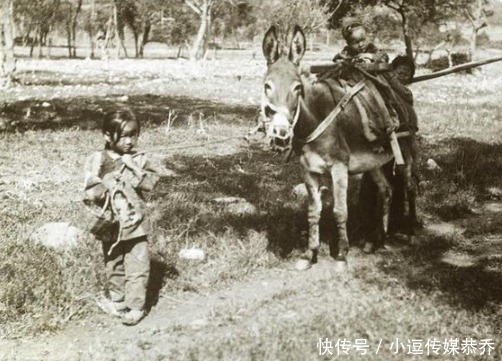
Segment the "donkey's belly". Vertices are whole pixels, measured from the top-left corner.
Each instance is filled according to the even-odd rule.
[[[393,157],[392,153],[384,152],[385,153],[367,152],[357,152],[350,155],[349,164],[349,173],[353,174],[362,173],[373,169],[378,168],[389,162]]]

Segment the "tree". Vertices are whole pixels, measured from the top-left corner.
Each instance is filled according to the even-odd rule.
[[[6,88],[10,86],[12,82],[12,78],[15,71],[16,64],[14,54],[14,11],[13,0],[3,0],[0,9],[1,9],[0,26],[0,88]]]
[[[414,59],[413,52],[412,36],[410,26],[410,17],[415,16],[418,23],[421,20],[427,19],[428,12],[431,8],[428,6],[431,2],[416,0],[402,0],[398,1],[388,0],[383,0],[384,5],[392,9],[399,14],[401,20],[402,32],[404,39],[406,54],[410,59]]]
[[[189,54],[189,58],[194,61],[199,55],[203,56],[206,50],[204,46],[208,44],[203,40],[207,39],[207,31],[210,27],[211,21],[211,14],[213,6],[217,0],[185,0],[185,4],[193,11],[198,15],[199,21],[199,27],[195,38],[193,42]],[[202,54],[200,52],[201,46],[203,48]]]
[[[14,3],[14,17],[18,22],[22,22],[25,30],[23,37],[30,40],[31,49],[30,50],[30,56],[33,56],[34,47],[38,44],[38,56],[42,57],[42,46],[46,45],[49,33],[61,22],[61,14],[60,10],[61,0],[17,0],[12,3]]]
[[[67,43],[68,53],[70,58],[76,58],[76,39],[78,20],[80,13],[82,8],[83,0],[66,0],[59,6],[60,13],[58,14],[64,24],[66,32],[67,38]]]
[[[240,49],[240,41],[246,39],[253,39],[255,32],[255,26],[257,19],[257,11],[252,5],[245,1],[235,2],[233,6],[229,6],[228,3],[222,2],[216,3],[213,9],[212,20],[212,24],[210,31],[213,37],[228,38],[234,38],[237,46]]]
[[[272,23],[283,29],[284,33],[289,33],[295,25],[300,25],[306,34],[314,32],[322,28],[328,27],[331,18],[340,11],[340,6],[336,3],[323,0],[293,0],[286,2],[275,0],[263,0],[260,7],[261,11],[260,18],[264,20],[268,23]],[[346,0],[340,2],[344,4]]]
[[[145,44],[149,41],[152,25],[157,20],[156,16],[162,9],[163,1],[159,0],[122,0],[118,6],[118,15],[124,24],[130,28],[133,34],[135,42],[135,54],[137,58],[143,57]]]
[[[477,38],[480,30],[487,26],[487,17],[492,16],[493,14],[493,2],[490,0],[475,0],[473,1],[467,1],[467,5],[464,5],[463,14],[467,19],[471,25],[470,51],[471,57],[473,56],[477,46]]]

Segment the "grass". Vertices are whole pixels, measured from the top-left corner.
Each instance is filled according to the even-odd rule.
[[[99,243],[87,236],[77,248],[62,254],[29,242],[31,231],[47,222],[63,220],[78,224],[81,172],[86,155],[103,146],[98,124],[101,111],[126,101],[144,122],[139,149],[157,149],[151,156],[174,175],[163,178],[155,192],[150,195],[152,272],[148,299],[149,307],[155,307],[162,296],[180,299],[216,294],[221,290],[252,282],[257,275],[268,275],[276,289],[256,299],[245,293],[232,304],[217,304],[208,316],[208,322],[195,329],[180,323],[165,331],[148,333],[148,343],[131,344],[131,354],[143,359],[210,360],[285,360],[330,359],[335,356],[317,356],[318,339],[367,339],[372,349],[382,340],[385,360],[403,360],[403,354],[394,355],[389,348],[396,338],[404,340],[453,337],[494,338],[497,347],[491,357],[470,358],[462,354],[450,359],[496,360],[501,356],[502,300],[500,259],[486,259],[470,267],[458,267],[440,261],[447,252],[477,253],[479,246],[502,234],[502,224],[495,215],[475,217],[475,211],[501,188],[502,152],[498,87],[502,82],[499,76],[485,80],[501,66],[495,64],[471,76],[445,78],[415,85],[416,107],[420,118],[421,182],[418,210],[426,225],[449,223],[458,231],[442,234],[422,233],[420,247],[411,250],[391,240],[398,250],[384,255],[363,256],[354,246],[350,253],[350,271],[339,275],[324,261],[312,273],[292,274],[287,267],[306,244],[306,213],[291,189],[301,181],[299,165],[265,151],[260,143],[247,143],[239,138],[252,126],[257,110],[249,98],[259,100],[260,82],[259,76],[236,79],[236,65],[221,77],[184,79],[172,79],[168,82],[143,80],[138,70],[131,72],[137,80],[114,86],[100,82],[98,73],[92,85],[53,85],[55,75],[49,74],[47,83],[17,88],[6,94],[1,116],[11,127],[1,135],[0,221],[6,231],[0,234],[0,338],[11,339],[64,329],[73,320],[93,319],[97,313],[93,300],[105,286]],[[238,214],[214,199],[226,196],[241,197],[254,206],[257,212]],[[111,359],[120,347],[103,341],[81,359]],[[179,259],[177,253],[184,247],[203,248],[208,257],[196,265]],[[433,158],[442,170],[427,170],[425,160]],[[174,124],[167,124],[169,108],[180,115]],[[329,259],[329,244],[322,243],[321,260]],[[167,342],[185,347],[150,347]],[[342,359],[357,360],[362,357],[353,352]],[[325,218],[324,233],[333,228]],[[495,247],[484,252],[498,252]]]

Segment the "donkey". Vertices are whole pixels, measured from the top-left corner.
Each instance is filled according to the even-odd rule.
[[[267,62],[267,69],[264,79],[264,92],[262,98],[262,109],[265,120],[266,134],[279,146],[290,144],[297,155],[302,166],[304,179],[308,193],[308,220],[309,226],[308,249],[295,265],[298,270],[306,270],[316,263],[319,246],[319,223],[322,207],[320,186],[321,176],[326,174],[330,175],[333,192],[333,212],[338,234],[338,244],[335,260],[335,268],[342,270],[346,267],[349,244],[346,226],[348,217],[347,196],[349,174],[368,173],[377,186],[377,205],[381,214],[378,221],[382,234],[386,234],[392,190],[382,168],[386,164],[393,160],[394,156],[387,143],[376,153],[374,143],[367,140],[361,125],[361,115],[351,98],[357,90],[350,95],[341,87],[333,87],[325,82],[311,80],[300,71],[300,62],[306,50],[306,40],[301,27],[295,25],[289,46],[286,50],[281,46],[275,25],[269,28],[263,39],[262,49]],[[405,137],[400,140],[405,165],[399,168],[404,180],[407,195],[410,218],[412,224],[416,217],[414,184],[412,180],[412,165],[414,157]],[[415,235],[414,225],[410,224],[409,231],[410,238]]]

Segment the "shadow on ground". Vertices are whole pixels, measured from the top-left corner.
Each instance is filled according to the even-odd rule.
[[[245,151],[228,156],[214,157],[194,157],[180,156],[174,157],[166,167],[171,168],[178,174],[177,178],[161,183],[155,196],[163,201],[158,204],[163,208],[160,223],[172,226],[192,222],[192,234],[209,232],[218,235],[230,228],[244,239],[250,230],[264,232],[268,240],[268,250],[280,257],[287,258],[295,250],[306,249],[308,228],[305,196],[293,193],[293,188],[302,182],[301,169],[295,158],[285,163],[285,155],[278,155],[253,145],[249,151]],[[321,241],[333,246],[336,240],[333,236],[336,232],[331,207],[332,202],[327,201],[320,221]],[[251,212],[236,213],[226,211],[226,206],[213,202],[220,197],[233,197],[246,200],[256,209]],[[354,235],[357,222],[354,215],[349,223],[349,233]],[[353,201],[348,212],[353,212]],[[355,192],[352,186],[350,199]]]
[[[192,117],[196,122],[200,118],[205,120],[213,118],[221,123],[236,123],[240,121],[251,122],[255,120],[258,110],[255,106],[231,105],[225,103],[195,98],[178,96],[163,96],[148,94],[132,95],[125,98],[118,95],[87,97],[62,98],[49,101],[24,100],[3,105],[0,109],[0,130],[9,131],[44,130],[44,129],[57,130],[72,128],[87,129],[100,129],[103,114],[110,110],[122,107],[126,105],[133,110],[143,125],[158,125],[167,121],[170,111],[174,111],[178,116],[178,121],[172,125],[175,127],[181,124],[187,124],[187,118]]]
[[[295,251],[304,250],[307,245],[308,228],[305,201],[292,193],[293,188],[302,181],[299,165],[295,160],[285,164],[284,158],[260,149],[253,149],[228,156],[216,157],[194,157],[178,156],[173,159],[174,169],[180,177],[162,184],[157,197],[162,197],[162,224],[185,224],[192,222],[192,233],[203,233],[208,231],[218,236],[230,227],[245,239],[249,230],[265,232],[268,242],[268,250],[280,257],[287,258]],[[443,293],[448,301],[465,308],[481,308],[492,302],[499,303],[502,299],[502,290],[499,285],[502,276],[500,260],[491,260],[468,267],[460,268],[442,262],[443,254],[453,250],[471,251],[471,243],[481,242],[485,236],[502,233],[502,222],[481,225],[477,231],[466,234],[462,242],[453,236],[426,234],[421,236],[421,245],[417,248],[403,248],[394,253],[381,256],[380,268],[383,272],[401,280],[414,290]],[[441,172],[422,170],[422,187],[418,203],[436,223],[447,219],[461,220],[466,214],[461,210],[469,208],[474,196],[479,200],[487,199],[486,189],[499,185],[498,175],[502,172],[502,145],[490,145],[465,139],[453,139],[438,146],[431,145],[425,156],[432,154],[441,168]],[[222,196],[243,198],[256,207],[256,213],[232,214],[225,211],[223,206],[215,205],[214,199]],[[350,211],[349,231],[352,248],[357,244],[357,211],[356,202],[357,180],[353,181],[352,191],[349,197]],[[321,223],[322,240],[332,246],[336,239],[336,231],[329,206],[323,212]]]
[[[160,296],[160,290],[164,287],[166,279],[175,279],[179,276],[179,272],[174,265],[167,263],[156,255],[152,256],[151,264],[150,275],[147,292],[146,303],[145,307],[147,311],[148,311],[157,304]]]
[[[436,223],[450,225],[454,231],[449,233],[425,232],[420,236],[420,246],[416,248],[406,249],[382,258],[381,269],[390,276],[403,280],[412,290],[420,290],[433,293],[438,291],[445,295],[448,301],[463,308],[476,310],[492,304],[496,307],[502,300],[502,263],[500,257],[492,258],[490,256],[501,252],[500,242],[490,242],[491,238],[502,238],[502,222],[493,214],[485,214],[480,206],[487,201],[500,201],[502,195],[500,180],[502,172],[502,144],[486,144],[463,138],[453,138],[441,143],[429,144],[423,147],[423,160],[433,158],[440,168],[430,170],[421,168],[422,187],[418,202],[426,214]],[[450,253],[474,257],[477,261],[461,266],[444,262],[445,255]]]

